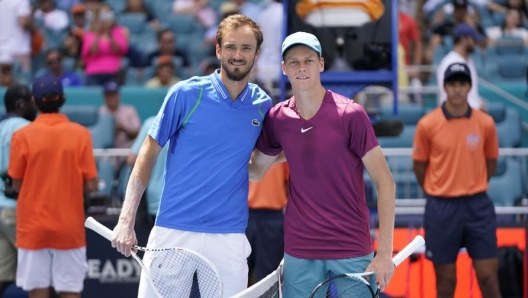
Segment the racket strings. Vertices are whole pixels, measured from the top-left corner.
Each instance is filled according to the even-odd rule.
[[[198,256],[178,249],[168,249],[152,250],[148,249],[156,254],[150,267],[150,273],[154,285],[163,298],[181,297],[198,298],[219,298],[221,295],[221,281],[216,272],[208,263]]]

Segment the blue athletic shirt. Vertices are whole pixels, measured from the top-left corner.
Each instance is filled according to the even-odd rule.
[[[264,117],[271,107],[272,102],[269,96],[255,84],[248,84],[236,100],[232,101],[226,87],[220,79],[218,70],[206,77],[194,77],[176,84],[169,91],[148,134],[162,146],[170,140],[159,212],[156,221],[157,226],[195,232],[216,233],[244,233],[247,225],[248,213],[248,164],[251,154],[261,130]]]

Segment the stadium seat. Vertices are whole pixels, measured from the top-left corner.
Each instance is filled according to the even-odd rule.
[[[520,113],[515,109],[510,107],[506,107],[502,104],[498,103],[489,103],[488,106],[488,112],[493,118],[495,122],[498,136],[499,140],[499,146],[502,148],[507,148],[520,147],[522,138],[521,132],[522,128],[522,121]]]
[[[414,135],[416,129],[416,125],[404,125],[403,131],[400,135],[393,137],[377,137],[379,143],[382,148],[408,148],[412,147]]]
[[[144,27],[148,26],[146,15],[142,13],[124,13],[119,15],[118,19],[118,23],[121,25],[126,27],[132,35],[139,34],[142,32]]]
[[[112,161],[106,158],[97,158],[96,162],[97,166],[98,176],[100,182],[99,185],[99,189],[97,195],[108,196],[112,195],[115,172],[114,165]]]
[[[179,43],[183,45],[184,44],[180,43],[180,38],[179,34],[190,34],[196,29],[194,16],[189,14],[180,14],[169,19],[169,24],[168,24],[171,30],[177,34],[177,39]]]
[[[380,109],[380,113],[378,116],[378,120],[396,120],[394,119],[400,120],[406,125],[416,125],[420,119],[425,115],[425,111],[423,106],[419,105],[414,105],[408,104],[410,105],[398,105],[398,113],[396,114],[393,113],[393,106],[382,106]]]
[[[116,193],[121,200],[123,200],[125,195],[126,188],[130,175],[132,171],[132,167],[128,165],[124,165],[121,169],[118,176],[117,187]]]
[[[497,54],[500,55],[523,54],[525,53],[525,48],[523,39],[518,37],[508,36],[503,36],[496,41],[497,43],[495,47],[494,47]]]
[[[71,121],[76,122],[84,126],[90,130],[92,136],[93,148],[112,148],[114,141],[114,118],[109,114],[99,114],[97,106],[67,105],[65,105],[61,110],[62,113],[66,114]]]
[[[498,165],[495,174],[491,178],[489,182],[489,187],[488,194],[489,196],[496,206],[514,206],[517,201],[522,198],[523,193],[521,161],[517,158],[503,157],[498,159]]]
[[[116,14],[117,14],[121,13],[124,9],[126,5],[126,0],[107,0],[106,2],[110,5]]]

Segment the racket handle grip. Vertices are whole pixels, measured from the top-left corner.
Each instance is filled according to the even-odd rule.
[[[394,257],[393,258],[393,262],[395,266],[397,266],[401,263],[414,252],[419,248],[425,244],[425,239],[421,236],[419,235],[414,238],[415,239],[404,248]]]
[[[105,226],[100,223],[92,217],[88,217],[85,222],[85,227],[86,227],[96,232],[110,241],[112,236],[112,231]]]

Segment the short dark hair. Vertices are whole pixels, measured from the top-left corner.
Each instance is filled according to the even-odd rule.
[[[157,36],[157,40],[160,41],[162,37],[165,33],[173,33],[175,36],[174,32],[170,29],[163,29],[159,31],[158,30]]]
[[[31,92],[29,86],[22,84],[14,84],[16,85],[9,86],[6,91],[4,95],[4,103],[6,112],[10,113],[15,112],[16,108],[16,104],[17,100],[22,98],[27,101],[31,101]]]
[[[35,99],[35,103],[38,109],[41,113],[58,113],[60,109],[64,104],[65,103],[65,99],[64,95],[60,96],[55,92],[46,92],[43,94],[43,98],[49,98],[60,97],[56,100],[48,101],[44,101],[39,99]]]

